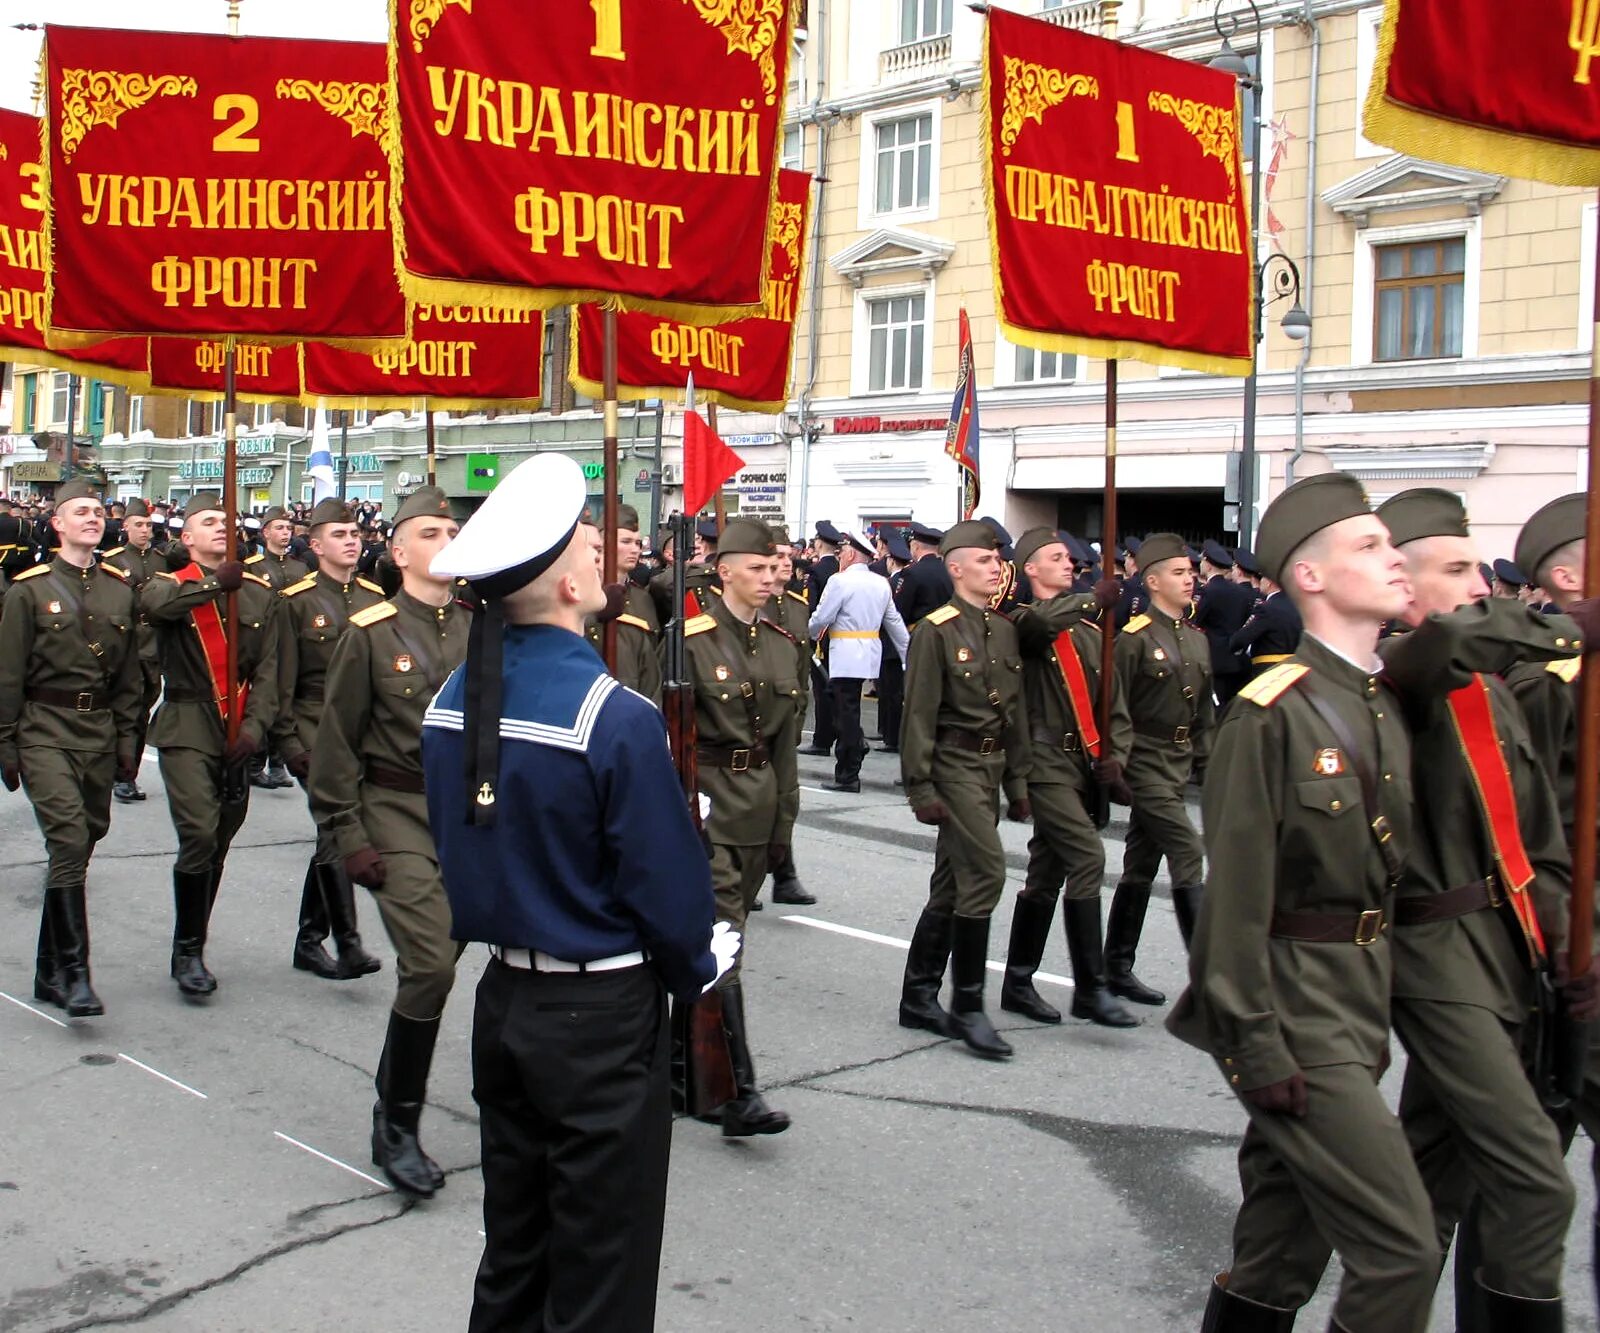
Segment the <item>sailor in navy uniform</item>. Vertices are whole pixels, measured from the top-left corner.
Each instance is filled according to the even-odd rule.
[[[432,565],[434,572],[468,579],[483,599],[464,666],[453,672],[428,710],[422,740],[429,810],[457,940],[487,942],[493,954],[478,988],[473,1031],[474,1095],[480,1114],[486,1243],[474,1291],[471,1332],[557,1328],[585,1333],[649,1333],[654,1318],[670,1144],[667,993],[692,1001],[731,961],[738,939],[724,927],[713,946],[713,901],[708,858],[681,795],[660,712],[609,676],[584,637],[584,619],[606,604],[598,568],[578,526],[587,491],[580,467],[564,455],[545,453],[515,468]]]

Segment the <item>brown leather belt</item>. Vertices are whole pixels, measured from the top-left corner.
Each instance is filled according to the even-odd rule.
[[[936,744],[952,746],[982,755],[1004,753],[1003,738],[952,727],[938,728],[935,735]]]
[[[1174,729],[1143,726],[1135,725],[1134,730],[1137,735],[1172,744],[1187,745],[1191,743],[1190,738],[1191,727],[1186,725]]]
[[[425,787],[423,774],[396,769],[380,763],[368,761],[364,771],[364,781],[380,788],[410,794],[425,794]]]
[[[1035,727],[1030,735],[1033,742],[1048,749],[1070,754],[1079,752],[1083,749],[1079,735],[1073,732],[1059,733]]]
[[[82,712],[102,711],[110,708],[110,696],[99,690],[78,691],[62,690],[43,687],[27,687],[24,694],[27,700]]]
[[[1273,937],[1313,943],[1351,943],[1364,947],[1377,943],[1389,926],[1385,911],[1381,908],[1355,913],[1329,913],[1305,911],[1273,913],[1269,932]]]
[[[1506,901],[1498,879],[1491,875],[1485,880],[1458,887],[1437,894],[1399,898],[1395,905],[1395,925],[1410,926],[1453,920],[1481,910],[1500,907]]]
[[[696,745],[696,757],[699,763],[736,772],[764,769],[770,762],[770,750],[765,743],[748,748],[737,748]]]

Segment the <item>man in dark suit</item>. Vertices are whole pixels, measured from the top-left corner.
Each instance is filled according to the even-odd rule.
[[[911,562],[901,578],[895,594],[896,606],[909,629],[930,612],[948,603],[954,595],[953,583],[937,549],[944,533],[914,521],[910,526],[908,540]]]
[[[1207,540],[1201,551],[1201,576],[1203,584],[1197,598],[1194,624],[1206,634],[1211,654],[1213,680],[1219,706],[1225,706],[1249,677],[1248,666],[1229,648],[1229,642],[1249,618],[1254,608],[1254,592],[1249,586],[1237,583],[1230,577],[1234,562],[1227,550],[1214,540]]]
[[[817,659],[812,666],[812,689],[814,704],[814,720],[812,742],[798,751],[802,754],[830,756],[838,738],[827,671],[828,644],[824,637],[816,646]],[[843,539],[836,527],[828,520],[818,520],[812,545],[817,554],[807,578],[807,602],[814,609],[819,606],[828,581],[839,569],[838,552]]]

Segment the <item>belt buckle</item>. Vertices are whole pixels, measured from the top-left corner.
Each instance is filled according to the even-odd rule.
[[[1174,733],[1173,740],[1175,744],[1188,744],[1190,741],[1190,727],[1186,725],[1177,727]]]
[[[1506,897],[1497,875],[1490,874],[1485,876],[1484,884],[1490,908],[1500,908],[1506,901]]]
[[[1381,937],[1385,924],[1383,908],[1364,910],[1359,916],[1353,942],[1360,947],[1368,947],[1378,942]]]
[[[84,713],[93,711],[93,693],[89,691],[77,692],[74,708],[77,712]]]
[[[1067,732],[1062,736],[1062,749],[1064,753],[1070,753],[1075,752],[1078,748],[1078,737],[1076,733]]]
[[[732,751],[730,766],[730,771],[737,772],[748,772],[750,767],[750,749],[736,749]]]
[[[978,751],[979,755],[989,755],[995,752],[996,746],[996,738],[987,736],[981,738],[980,745]]]

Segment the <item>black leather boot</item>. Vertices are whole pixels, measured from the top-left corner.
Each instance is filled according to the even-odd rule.
[[[80,882],[67,887],[47,889],[46,907],[51,916],[51,933],[55,946],[62,1005],[68,1017],[77,1018],[103,1015],[105,1009],[91,986],[89,971],[89,941],[84,884]]]
[[[339,958],[335,975],[340,979],[350,979],[378,972],[382,963],[364,949],[358,929],[353,886],[341,865],[317,864],[314,869],[331,925]]]
[[[197,873],[173,871],[175,924],[170,973],[185,996],[208,996],[218,988],[216,980],[203,962],[203,949],[207,938],[208,922],[213,895],[214,873],[210,871]]]
[[[792,846],[787,851],[784,861],[774,873],[772,898],[775,903],[794,905],[813,905],[818,901],[815,895],[808,892],[798,878]]]
[[[1061,1023],[1061,1013],[1038,994],[1032,980],[1040,965],[1055,910],[1054,900],[1049,898],[1036,899],[1020,894],[1015,903],[1005,971],[1001,991],[1002,1010],[1018,1013],[1039,1022],[1052,1024]]]
[[[248,780],[251,785],[259,788],[268,789],[274,788],[278,784],[266,773],[267,763],[267,756],[265,752],[259,751],[248,760]]]
[[[1091,899],[1064,899],[1062,904],[1064,925],[1074,978],[1074,992],[1070,1007],[1071,1016],[1105,1026],[1123,1028],[1138,1026],[1139,1020],[1108,991],[1102,934],[1101,904],[1098,896]]]
[[[953,993],[951,1012],[952,1035],[960,1037],[975,1054],[990,1059],[1007,1059],[1013,1054],[1013,1049],[996,1031],[984,1011],[984,994],[990,923],[989,917],[967,917],[957,914],[953,919],[951,966]]]
[[[899,1012],[899,1023],[902,1027],[932,1031],[941,1036],[953,1036],[949,1013],[939,1004],[939,994],[950,955],[953,925],[951,915],[930,909],[923,910],[913,933],[906,963]]]
[[[340,976],[338,966],[323,944],[329,932],[327,916],[316,874],[316,864],[314,859],[308,863],[302,889],[297,932],[291,963],[296,970],[308,971],[323,979],[336,979]]]
[[[1107,969],[1107,985],[1111,994],[1140,1004],[1160,1005],[1165,1003],[1165,995],[1140,981],[1133,973],[1132,969],[1150,897],[1150,887],[1139,888],[1119,884],[1115,891],[1107,922],[1105,938],[1105,957]]]
[[[60,986],[54,940],[52,932],[47,890],[46,902],[41,906],[40,922],[33,993],[36,1000],[60,1007],[64,1002]]]
[[[719,992],[723,1003],[724,1027],[727,1034],[737,1097],[722,1107],[721,1123],[723,1137],[744,1137],[779,1134],[790,1128],[791,1120],[786,1113],[769,1106],[757,1087],[753,1058],[749,1049],[741,983],[734,981],[721,987]]]
[[[1563,1302],[1559,1296],[1543,1299],[1512,1296],[1495,1290],[1485,1284],[1480,1270],[1477,1279],[1482,1295],[1488,1333],[1561,1333],[1564,1328]]]
[[[1257,1303],[1231,1293],[1227,1289],[1228,1273],[1220,1273],[1213,1282],[1200,1333],[1291,1333],[1298,1311],[1293,1309],[1282,1309]]]
[[[1204,890],[1202,885],[1174,885],[1172,892],[1173,905],[1181,938],[1187,951],[1190,946],[1201,908]]]
[[[371,1158],[397,1189],[422,1198],[431,1198],[443,1182],[443,1172],[422,1149],[419,1136],[420,1118],[440,1020],[415,1021],[391,1011],[379,1075],[381,1107],[375,1111]]]

